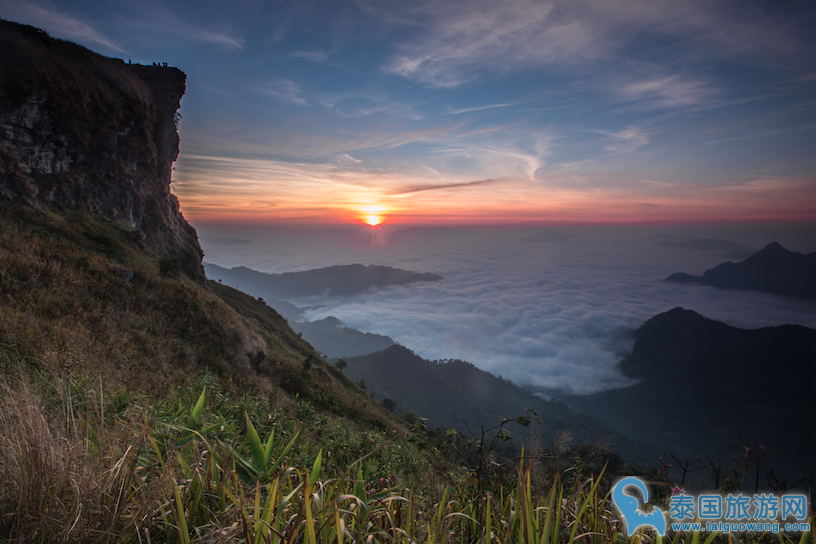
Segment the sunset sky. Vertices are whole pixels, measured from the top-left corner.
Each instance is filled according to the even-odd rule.
[[[816,220],[816,4],[812,1],[609,0],[291,1],[42,1],[0,0],[0,17],[46,29],[52,36],[73,40],[103,54],[145,64],[165,61],[187,73],[187,92],[182,102],[181,151],[172,188],[193,225],[238,222],[271,223],[361,223],[381,221],[386,224],[562,224],[802,220]]]

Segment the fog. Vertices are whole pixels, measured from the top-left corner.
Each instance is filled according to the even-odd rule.
[[[731,258],[717,252],[656,246],[658,241],[715,238],[741,244],[753,252],[777,240],[790,250],[813,252],[813,225],[775,225],[709,227],[557,227],[556,231],[572,235],[552,243],[520,240],[548,229],[399,229],[360,227],[340,229],[293,227],[237,228],[198,226],[207,261],[224,267],[243,266],[270,273],[303,270],[341,264],[377,264],[443,275],[442,281],[389,288],[350,298],[315,297],[289,300],[300,306],[322,306],[307,313],[308,319],[321,319],[332,314],[349,327],[389,336],[426,359],[462,358],[485,370],[539,390],[558,389],[581,394],[627,385],[627,379],[618,372],[615,365],[632,347],[631,331],[652,316],[679,305],[733,326],[751,328],[793,323],[816,328],[815,303],[764,294],[666,283],[662,280],[676,271],[697,275]]]

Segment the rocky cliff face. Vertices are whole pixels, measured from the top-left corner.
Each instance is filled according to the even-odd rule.
[[[160,255],[180,258],[185,273],[203,282],[202,254],[195,231],[180,214],[178,200],[170,192],[172,165],[179,153],[176,113],[185,90],[185,74],[176,68],[125,64],[122,60],[103,57],[73,43],[51,38],[39,29],[0,20],[0,202],[38,207],[53,206],[105,215],[131,228],[135,239]]]

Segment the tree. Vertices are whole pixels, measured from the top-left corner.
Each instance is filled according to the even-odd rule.
[[[397,405],[397,403],[393,400],[389,398],[384,398],[381,402],[382,406],[389,412],[393,412],[395,409]]]
[[[308,374],[312,367],[315,361],[315,358],[313,354],[309,354],[302,362],[303,366],[303,373],[304,375]]]

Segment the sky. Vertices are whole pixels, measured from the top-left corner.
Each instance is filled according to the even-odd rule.
[[[808,0],[685,0],[681,2],[642,0],[261,1],[94,1],[0,0],[0,17],[32,25],[106,55],[144,64],[167,62],[187,73],[187,91],[181,106],[181,150],[171,183],[185,216],[195,227],[242,224],[457,225],[556,225],[748,222],[816,219],[816,3]]]

